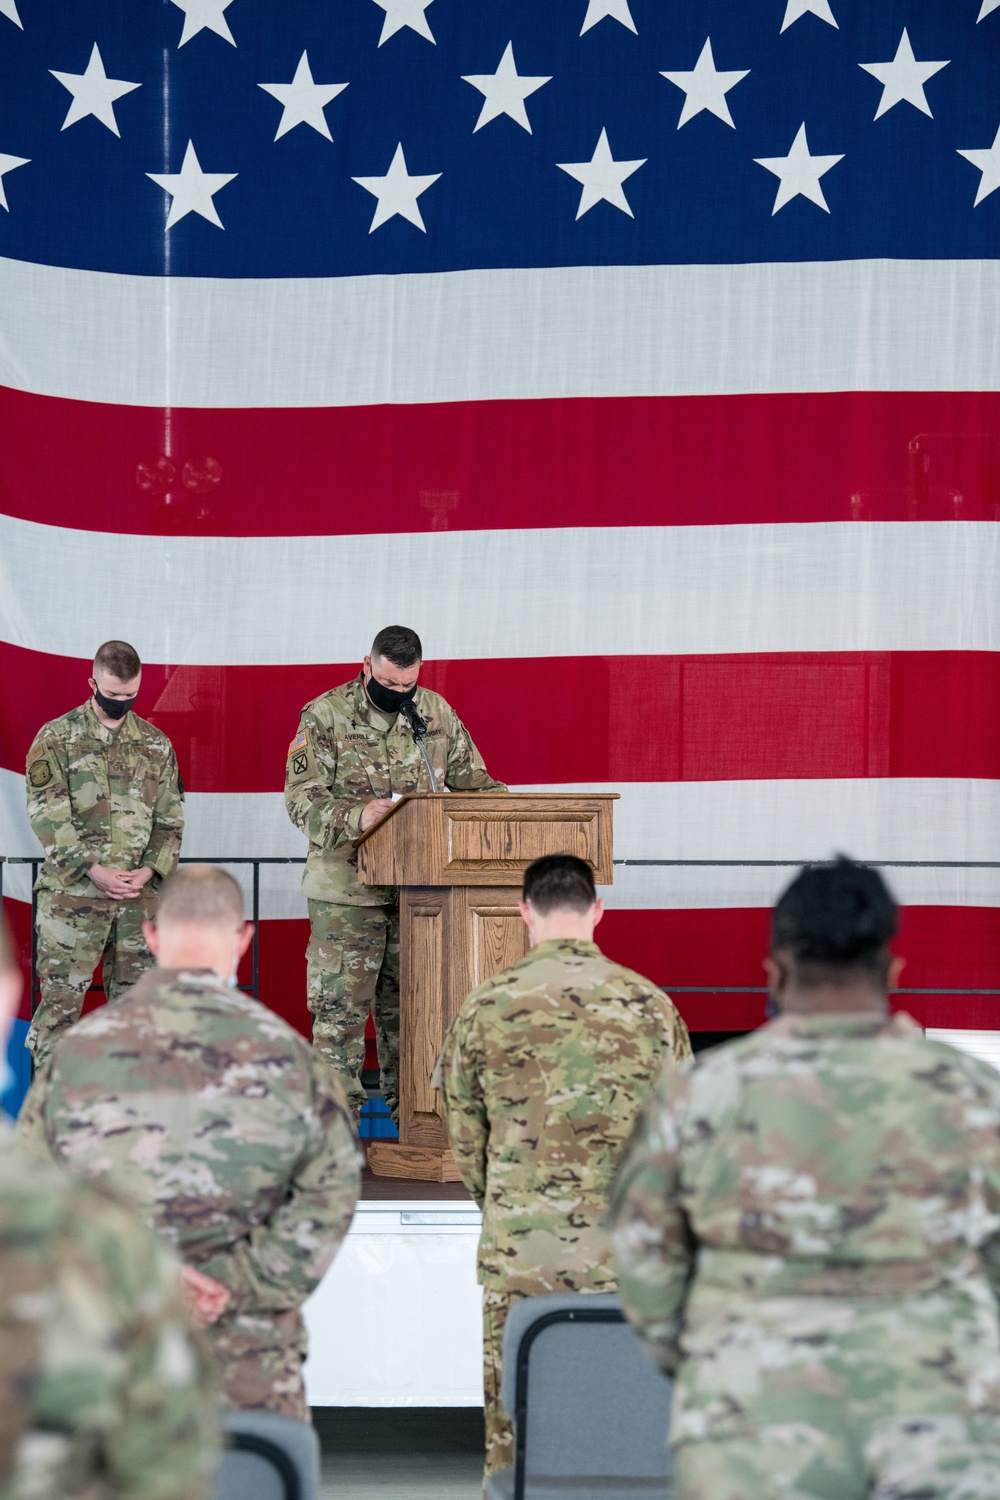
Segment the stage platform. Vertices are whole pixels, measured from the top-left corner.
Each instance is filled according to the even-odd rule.
[[[422,1201],[444,1202],[459,1201],[471,1204],[470,1195],[462,1183],[422,1182],[414,1179],[377,1176],[366,1167],[363,1172],[360,1198],[363,1203],[400,1201],[418,1198]]]
[[[351,1228],[333,1266],[304,1308],[311,1348],[304,1375],[309,1403],[315,1407],[458,1407],[482,1405],[481,1292],[476,1280],[476,1254],[482,1216],[462,1185],[376,1177],[364,1171],[361,1196]]]

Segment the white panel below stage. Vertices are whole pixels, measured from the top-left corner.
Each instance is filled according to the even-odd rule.
[[[929,1039],[948,1044],[987,1063],[995,1068],[1000,1069],[1000,1030],[969,1030],[934,1028],[926,1028],[925,1035]]]
[[[311,1406],[481,1406],[483,1402],[481,1290],[476,1281],[476,1255],[482,1216],[472,1202],[413,1201],[360,1201],[347,1238],[329,1272],[304,1307],[310,1352],[305,1368],[306,1392]]]

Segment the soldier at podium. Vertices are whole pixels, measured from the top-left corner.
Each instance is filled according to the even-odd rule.
[[[310,839],[303,889],[308,901],[311,935],[307,951],[309,1008],[313,1016],[313,1043],[341,1074],[357,1119],[366,1097],[361,1081],[365,1025],[370,1009],[374,1017],[382,1088],[394,1120],[398,1114],[399,988],[399,893],[393,888],[365,886],[359,882],[354,841],[389,809],[395,796],[440,790],[506,792],[504,784],[491,778],[465,726],[443,697],[417,686],[423,650],[415,630],[391,625],[378,633],[357,677],[309,702],[303,709],[287,758],[285,800],[290,819]]]

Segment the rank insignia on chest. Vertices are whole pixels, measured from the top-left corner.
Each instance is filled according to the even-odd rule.
[[[291,764],[293,775],[303,775],[307,771],[308,765],[308,758],[306,752],[299,752],[293,755]]]
[[[52,778],[52,772],[47,759],[39,759],[31,764],[28,771],[28,776],[31,786],[38,788],[45,786]]]

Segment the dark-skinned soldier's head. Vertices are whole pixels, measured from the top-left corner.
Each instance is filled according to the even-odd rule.
[[[771,997],[778,1009],[804,1011],[850,1011],[885,1008],[886,991],[893,985],[902,961],[893,958],[889,945],[898,928],[898,907],[880,873],[841,854],[830,862],[804,866],[779,899],[773,912],[770,954],[765,964]]]

